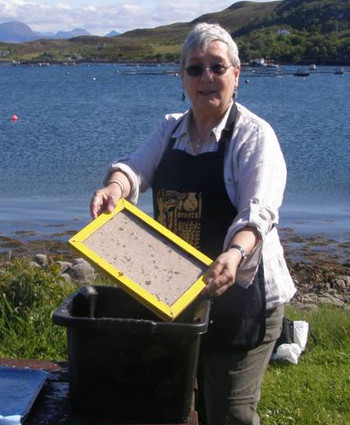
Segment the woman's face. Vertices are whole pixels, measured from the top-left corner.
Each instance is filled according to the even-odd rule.
[[[234,88],[238,86],[238,82],[240,71],[240,66],[234,67],[231,63],[228,54],[228,48],[226,44],[220,41],[213,41],[206,47],[189,51],[186,59],[185,66],[181,73],[182,82],[182,86],[186,91],[192,104],[192,107],[195,113],[221,115],[225,113],[232,99]],[[186,69],[193,70],[189,67],[194,65],[199,66],[205,71],[200,75],[194,76],[189,75]],[[214,72],[216,70],[222,71],[217,74]],[[194,70],[199,70],[195,66]],[[211,69],[214,65],[214,71]]]

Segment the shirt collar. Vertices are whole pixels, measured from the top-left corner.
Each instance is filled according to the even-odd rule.
[[[189,125],[192,112],[190,108],[184,114],[182,121],[173,133],[173,137],[178,138],[183,137],[189,140]],[[223,131],[225,129],[227,122],[233,103],[232,101],[231,104],[224,116],[217,126],[213,128],[210,136],[212,140],[219,142]]]
[[[189,126],[190,114],[190,110],[187,110],[184,114],[181,119],[181,122],[174,131],[172,136],[176,138],[184,137],[189,138],[188,128]]]

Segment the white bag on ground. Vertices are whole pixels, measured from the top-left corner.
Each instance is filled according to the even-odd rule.
[[[293,343],[285,343],[278,346],[276,351],[273,354],[271,359],[275,361],[282,360],[288,361],[296,365],[301,354],[305,350],[308,338],[309,330],[309,323],[305,321],[293,321]]]
[[[309,330],[309,323],[305,321],[295,321],[293,322],[294,328],[293,332],[294,338],[294,342],[298,344],[303,352],[305,350],[308,338]]]
[[[277,349],[273,356],[273,360],[283,360],[288,361],[294,364],[298,364],[298,359],[302,351],[299,345],[295,343],[291,343],[293,344],[281,344]]]

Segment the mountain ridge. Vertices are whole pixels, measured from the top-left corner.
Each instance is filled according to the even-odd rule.
[[[9,21],[7,22],[0,23],[0,42],[5,43],[17,43],[30,42],[35,41],[39,39],[68,39],[80,36],[94,36],[90,32],[82,28],[75,28],[70,31],[62,31],[60,30],[55,33],[51,32],[36,32],[31,29],[29,25],[19,21]],[[113,30],[104,36],[109,37],[115,36],[121,34],[118,32]]]
[[[5,23],[0,24],[0,41],[5,42],[24,42],[31,41],[35,38],[35,34],[30,27],[22,22],[16,21],[3,22]]]
[[[270,61],[281,63],[329,64],[350,65],[350,0],[282,0],[261,3],[248,1],[238,2],[219,12],[204,14],[189,22],[179,22],[148,29],[139,28],[114,37],[82,36],[74,37],[67,40],[45,40],[13,46],[0,44],[0,49],[8,48],[7,60],[21,60],[25,57],[33,61],[67,61],[77,58],[81,61],[136,62],[178,62],[181,44],[189,31],[196,22],[217,22],[226,28],[237,42],[242,61],[246,62],[263,57]]]

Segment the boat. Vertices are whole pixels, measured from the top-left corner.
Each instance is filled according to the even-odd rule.
[[[311,71],[316,71],[317,69],[317,68],[316,64],[310,64],[309,69]]]
[[[344,72],[344,68],[336,68],[334,72],[334,74],[339,75],[343,75],[345,71]]]
[[[310,74],[308,70],[303,69],[299,69],[294,72],[294,76],[302,77],[306,77]]]
[[[271,62],[270,62],[266,64],[267,69],[268,68],[279,69],[279,65]]]
[[[260,58],[258,59],[253,59],[251,62],[251,66],[257,68],[262,68],[266,67],[265,59],[264,58]]]
[[[180,74],[179,70],[175,70],[169,69],[170,70],[166,70],[165,73],[167,75],[171,75],[176,76],[176,77],[180,75]]]

